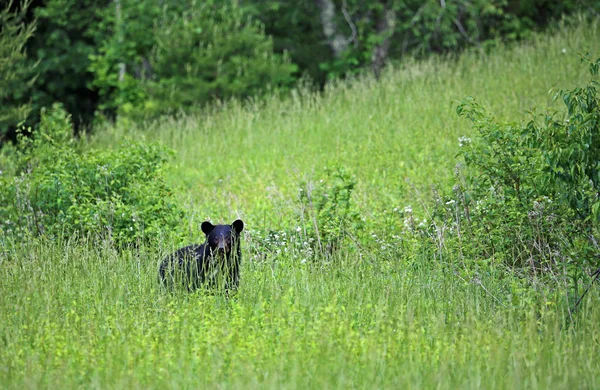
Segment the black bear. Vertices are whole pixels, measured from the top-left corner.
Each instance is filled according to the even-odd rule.
[[[239,282],[239,268],[241,260],[240,234],[244,227],[243,221],[238,219],[230,225],[214,225],[207,221],[202,223],[201,228],[206,235],[206,241],[202,244],[194,244],[179,249],[167,257],[160,263],[159,276],[163,284],[168,287],[180,282],[190,290],[194,290],[203,285],[207,287],[221,287],[227,291],[237,289]]]

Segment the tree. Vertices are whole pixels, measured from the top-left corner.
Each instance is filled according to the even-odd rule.
[[[290,62],[287,56],[274,53],[272,39],[265,34],[263,25],[235,1],[192,1],[186,2],[165,0],[162,7],[158,6],[155,0],[119,0],[118,13],[111,9],[113,30],[113,36],[105,41],[98,56],[94,56],[91,68],[95,75],[94,83],[103,98],[102,107],[137,117],[144,117],[185,111],[215,99],[223,100],[257,95],[268,88],[287,87],[295,81],[296,66]],[[139,17],[140,7],[146,11]]]
[[[18,6],[16,10],[12,10],[15,3],[11,0],[6,7],[0,11],[0,140],[11,130],[24,121],[31,110],[27,97],[32,84],[35,79],[34,72],[36,64],[27,62],[26,43],[32,36],[35,30],[35,22],[24,23],[24,16],[30,4],[30,0],[25,1]]]
[[[375,43],[372,50],[371,65],[371,69],[374,75],[379,78],[382,69],[388,57],[390,45],[390,39],[394,32],[396,15],[394,9],[390,3],[390,1],[384,0],[379,0],[377,9],[379,12],[375,25]]]
[[[99,102],[98,91],[92,86],[93,74],[89,72],[90,56],[97,52],[99,43],[105,39],[105,32],[101,30],[102,15],[105,9],[111,5],[111,0],[47,0],[39,3],[32,11],[38,23],[34,37],[27,44],[31,57],[30,61],[39,62],[38,69],[39,75],[36,80],[31,98],[33,106],[32,121],[36,123],[39,119],[39,112],[42,107],[49,107],[56,102],[60,102],[72,116],[76,130],[86,126],[92,121]]]
[[[327,43],[330,47],[333,55],[336,58],[341,58],[351,41],[342,34],[337,27],[336,18],[336,10],[335,3],[331,0],[315,0],[315,2],[320,11],[320,18],[322,26],[323,34],[325,36]],[[341,11],[346,12],[345,7]]]

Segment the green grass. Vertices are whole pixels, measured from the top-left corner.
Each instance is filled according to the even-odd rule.
[[[157,287],[153,252],[118,253],[108,245],[33,242],[13,252],[2,266],[2,341],[0,377],[4,388],[121,387],[165,387],[210,388],[219,387],[302,388],[347,387],[370,388],[597,388],[599,364],[597,360],[600,316],[597,291],[590,297],[577,323],[561,330],[563,313],[538,307],[524,310],[517,297],[508,300],[509,280],[499,280],[494,274],[482,277],[481,285],[464,282],[442,267],[408,267],[402,262],[384,258],[375,263],[340,259],[331,265],[301,265],[286,257],[276,262],[246,263],[240,291],[234,299],[186,293],[166,294]]]
[[[251,226],[274,224],[273,209],[287,217],[291,212],[288,202],[296,197],[299,178],[319,179],[324,166],[341,165],[358,177],[357,199],[365,211],[389,209],[416,203],[405,178],[422,190],[433,184],[448,184],[457,161],[458,137],[473,134],[469,121],[455,115],[456,104],[468,96],[473,96],[501,119],[525,120],[527,111],[535,106],[543,109],[552,103],[551,88],[571,88],[589,80],[586,67],[581,65],[577,53],[600,53],[598,25],[585,24],[575,29],[566,29],[553,36],[540,36],[533,41],[513,48],[501,48],[486,56],[471,52],[451,61],[439,58],[399,65],[384,74],[380,82],[368,78],[333,86],[320,96],[302,89],[290,99],[272,98],[264,104],[231,104],[222,111],[142,126],[127,123],[100,136],[96,144],[108,146],[127,136],[161,141],[177,152],[171,181],[180,186],[192,210],[199,210],[201,219],[208,217],[219,220],[236,215],[247,218]]]
[[[600,53],[600,26],[583,23],[579,26],[511,48],[501,48],[488,55],[466,53],[458,58],[408,62],[389,70],[379,82],[367,78],[338,84],[318,96],[302,89],[290,98],[271,98],[263,103],[234,104],[199,115],[143,125],[121,124],[98,133],[89,146],[110,147],[133,137],[164,142],[176,151],[169,177],[190,216],[190,240],[199,240],[199,221],[230,222],[241,216],[247,225],[240,290],[232,300],[217,295],[162,292],[157,281],[157,262],[171,246],[168,242],[121,253],[100,239],[59,242],[43,239],[3,247],[0,256],[0,382],[2,388],[294,388],[600,388],[600,314],[598,289],[593,287],[573,321],[551,289],[534,285],[491,266],[467,280],[452,266],[427,253],[411,252],[411,245],[361,254],[344,249],[328,262],[306,262],[287,247],[259,262],[255,231],[292,226],[299,207],[296,196],[301,179],[318,180],[325,166],[340,165],[357,176],[358,185],[354,200],[366,221],[365,238],[403,220],[391,211],[419,201],[406,179],[424,194],[430,185],[450,186],[460,136],[473,134],[468,122],[455,114],[456,102],[471,94],[502,119],[522,121],[528,108],[552,106],[550,88],[571,88],[589,79],[575,53]]]

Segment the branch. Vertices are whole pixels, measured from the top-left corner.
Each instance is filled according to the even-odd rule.
[[[324,34],[328,44],[331,48],[335,57],[340,58],[348,45],[348,41],[342,35],[338,33],[335,21],[335,5],[332,0],[315,0],[317,6],[320,10],[320,17],[323,30],[323,34]]]
[[[458,28],[462,36],[470,43],[475,46],[480,47],[480,44],[472,39],[467,33],[460,21],[459,21],[458,18],[454,19],[454,23]]]
[[[356,27],[351,18],[347,10],[347,4],[346,0],[343,0],[342,12],[346,21],[350,27],[352,32],[352,33],[351,37],[346,40],[347,44],[351,42],[353,42],[355,47],[357,46],[358,42],[356,38],[357,38],[357,31]]]

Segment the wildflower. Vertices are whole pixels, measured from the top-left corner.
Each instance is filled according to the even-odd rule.
[[[460,136],[458,140],[459,142],[459,146],[462,147],[471,143],[472,141],[471,139],[465,136]]]

